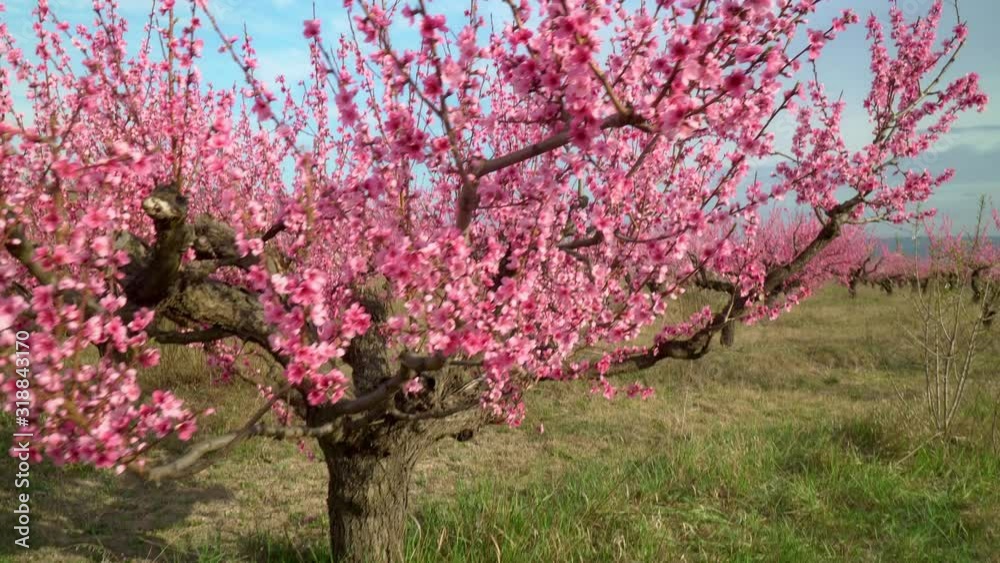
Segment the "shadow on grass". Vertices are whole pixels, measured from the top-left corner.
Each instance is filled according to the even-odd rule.
[[[56,467],[47,462],[30,467],[30,489],[16,490],[11,486],[0,502],[0,509],[6,514],[12,514],[15,493],[26,492],[30,495],[31,524],[30,551],[46,548],[96,561],[150,559],[173,561],[203,560],[198,555],[177,552],[158,536],[159,531],[168,529],[187,519],[196,505],[231,498],[231,493],[223,486],[200,486],[190,483],[167,483],[156,485],[128,476],[115,477],[107,472],[80,467]],[[0,561],[7,556],[24,554],[24,550],[14,545],[15,533],[10,525],[0,528]],[[6,416],[0,423],[0,452],[9,450],[12,430]],[[0,457],[0,475],[13,476],[17,471],[14,459],[4,455]]]

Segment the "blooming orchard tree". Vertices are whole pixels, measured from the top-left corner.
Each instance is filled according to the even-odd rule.
[[[932,270],[931,262],[926,256],[908,255],[898,248],[898,243],[897,248],[891,251],[887,245],[883,245],[878,266],[875,271],[870,274],[869,279],[880,286],[887,295],[892,295],[896,287],[910,286],[912,290],[916,291],[921,283],[925,282],[929,277]]]
[[[983,323],[986,328],[991,326],[1000,303],[1000,250],[994,242],[993,220],[987,216],[984,200],[978,223],[974,229],[956,229],[951,220],[946,218],[936,222],[925,221],[923,227],[928,240],[928,256],[925,260],[931,265],[921,284],[925,289],[930,282],[941,284],[948,288],[961,291],[968,287],[971,292],[972,301],[978,305]]]
[[[772,319],[810,295],[814,290],[831,281],[847,285],[853,297],[861,277],[873,267],[876,243],[863,226],[852,224],[844,225],[837,237],[824,246],[804,265],[788,275],[779,287],[766,294],[760,291],[767,275],[777,267],[786,264],[804,251],[817,237],[824,225],[815,216],[779,210],[767,216],[759,227],[753,226],[741,232],[735,232],[732,220],[720,226],[720,232],[706,238],[708,245],[721,238],[730,241],[732,249],[724,261],[699,265],[697,252],[690,256],[698,271],[693,280],[696,287],[725,294],[728,303],[726,307],[737,313],[721,328],[721,343],[729,347],[734,342],[736,321],[752,324],[763,318]]]
[[[928,254],[933,267],[930,276],[942,278],[952,284],[964,282],[971,286],[975,302],[983,298],[980,283],[1000,276],[1000,250],[995,245],[991,236],[992,226],[985,213],[981,213],[980,221],[974,230],[956,229],[949,217],[936,222],[924,221],[923,230],[929,242]]]
[[[882,258],[869,278],[881,284],[891,294],[891,286],[909,284],[913,291],[924,289],[934,280],[953,286],[969,286],[974,302],[981,302],[990,292],[985,289],[995,285],[1000,278],[1000,248],[996,243],[996,231],[1000,231],[1000,226],[996,225],[997,210],[986,211],[985,199],[975,229],[957,229],[951,219],[946,217],[938,220],[927,218],[920,221],[913,236],[919,234],[927,240],[926,254],[922,256],[917,248],[914,255],[908,255],[899,250],[892,251],[882,250]]]
[[[34,455],[62,463],[86,463],[162,480],[196,472],[238,442],[257,436],[317,440],[329,469],[330,540],[336,555],[367,561],[400,559],[410,469],[425,445],[441,437],[465,438],[483,422],[520,423],[523,392],[539,379],[594,378],[613,392],[610,374],[705,354],[714,335],[729,323],[771,316],[806,293],[825,250],[862,222],[909,219],[908,205],[925,200],[952,175],[905,169],[905,163],[931,148],[962,111],[985,107],[976,76],[944,77],[967,36],[962,23],[939,40],[942,3],[912,23],[893,5],[889,41],[876,17],[868,20],[873,85],[864,105],[871,119],[872,137],[856,151],[848,148],[839,129],[845,103],[829,99],[811,69],[827,42],[859,18],[849,11],[823,25],[808,23],[818,0],[713,1],[509,0],[490,26],[477,1],[450,19],[428,0],[386,3],[345,0],[352,33],[330,37],[318,19],[303,24],[313,74],[301,84],[260,82],[252,38],[226,36],[205,2],[158,1],[138,46],[125,45],[128,23],[110,0],[96,0],[90,24],[70,25],[38,1],[34,45],[18,45],[0,23],[1,232],[0,346],[11,347],[16,330],[32,330],[34,428],[43,439]],[[200,415],[169,391],[142,388],[141,369],[159,363],[158,345],[197,345],[223,350],[234,341],[269,358],[276,369],[255,379],[264,395],[260,409],[230,433],[193,439]],[[729,303],[676,324],[660,322],[670,301],[691,285],[718,277],[731,289]],[[245,85],[222,90],[207,83],[197,68],[206,41],[221,40],[220,51],[245,73]],[[789,195],[816,218],[800,233],[762,221],[762,206]],[[789,151],[778,151],[771,127],[785,114],[796,122]],[[597,343],[621,346],[594,365],[574,361],[574,352]],[[183,456],[165,460],[153,448],[173,435],[192,444]],[[731,237],[733,233],[778,244],[764,261]],[[749,177],[755,164],[781,153],[782,161],[767,184]],[[662,327],[649,348],[630,341],[653,324]],[[14,87],[27,91],[31,114],[15,113]],[[406,50],[396,41],[407,27],[419,30],[419,40]],[[12,407],[15,380],[8,375],[2,386]]]

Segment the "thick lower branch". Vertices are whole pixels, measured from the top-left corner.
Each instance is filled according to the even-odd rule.
[[[192,243],[193,233],[187,222],[187,199],[181,195],[175,186],[161,186],[156,189],[143,202],[142,206],[147,215],[152,218],[155,226],[156,239],[149,256],[142,268],[126,285],[126,294],[134,305],[143,306],[153,306],[165,298],[179,278],[182,261],[182,257]]]
[[[271,329],[264,319],[263,309],[258,299],[244,290],[216,280],[208,280],[181,288],[163,300],[157,308],[157,312],[182,325],[206,326],[217,333],[223,332],[257,344],[266,349],[270,349],[269,340]],[[279,363],[287,363],[286,359]]]

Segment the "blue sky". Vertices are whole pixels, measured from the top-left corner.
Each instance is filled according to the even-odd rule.
[[[951,166],[956,169],[956,178],[932,198],[930,205],[952,217],[959,226],[973,224],[980,194],[991,195],[1000,206],[1000,181],[995,170],[1000,160],[1000,66],[1000,32],[995,28],[1000,19],[1000,4],[995,0],[961,0],[961,13],[970,26],[969,41],[951,73],[956,76],[971,71],[980,72],[983,89],[995,99],[985,113],[964,115],[951,135],[919,163],[935,171]],[[228,34],[239,34],[244,24],[255,39],[260,61],[259,76],[268,79],[283,73],[292,81],[304,78],[309,72],[306,44],[301,35],[302,21],[312,17],[312,2],[304,0],[209,0],[211,8]],[[826,49],[820,65],[820,75],[832,95],[843,92],[848,105],[844,127],[848,142],[854,146],[864,143],[871,131],[860,102],[866,94],[869,80],[867,46],[863,25],[853,26]],[[844,8],[852,8],[864,17],[873,9],[885,19],[889,0],[827,0],[814,18],[815,26],[824,26]],[[215,43],[208,41],[205,60],[200,65],[205,77],[221,85],[239,82],[239,72],[228,58],[214,54]],[[7,12],[1,15],[18,37],[31,36],[29,13],[35,0],[6,0]],[[326,36],[347,28],[341,0],[320,0],[316,9]],[[91,2],[87,0],[50,0],[50,6],[67,21],[87,21]],[[121,0],[121,5],[137,31],[141,28],[150,10],[150,0]],[[900,5],[909,17],[926,11],[932,0],[901,0]],[[435,9],[459,16],[468,2],[460,0],[437,0]],[[501,8],[501,0],[480,0],[481,9]],[[880,233],[895,233],[892,227],[882,226]],[[949,27],[953,22],[950,8],[946,11]]]

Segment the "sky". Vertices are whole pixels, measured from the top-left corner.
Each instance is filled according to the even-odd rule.
[[[1000,20],[1000,2],[996,0],[960,0],[960,11],[970,30],[968,42],[950,76],[979,72],[983,88],[993,101],[984,113],[966,113],[952,132],[917,164],[933,171],[955,168],[955,179],[936,193],[927,205],[950,217],[959,228],[974,225],[980,196],[986,194],[1000,207],[1000,184],[995,169],[1000,161],[1000,36],[996,26]],[[209,0],[209,6],[228,35],[240,34],[244,26],[254,38],[259,57],[258,76],[268,80],[282,73],[292,82],[305,78],[309,73],[308,52],[302,33],[302,21],[313,17],[313,2],[306,0]],[[831,96],[842,92],[846,103],[844,133],[850,146],[857,147],[870,138],[870,125],[861,104],[870,83],[868,48],[863,24],[851,27],[826,48],[819,64],[820,77]],[[812,19],[814,26],[824,28],[842,9],[851,8],[860,14],[863,22],[868,13],[874,11],[886,22],[889,0],[826,0]],[[205,78],[219,85],[240,83],[240,73],[230,58],[213,53],[217,44],[207,39],[206,58],[199,64]],[[8,10],[0,15],[17,37],[31,38],[30,10],[36,5],[35,0],[0,0]],[[344,9],[340,0],[319,0],[315,9],[326,37],[347,29]],[[50,7],[66,21],[88,21],[90,0],[49,0]],[[123,12],[133,23],[134,32],[138,33],[150,13],[151,0],[120,0]],[[431,3],[432,9],[458,18],[468,2],[461,0],[437,0]],[[899,4],[909,18],[925,12],[933,0],[900,0]],[[908,235],[912,229],[881,225],[876,231],[883,235]],[[500,0],[480,0],[481,11],[506,9]],[[948,8],[945,18],[949,29],[954,22],[953,12]],[[406,47],[406,38],[399,38],[396,45]]]

